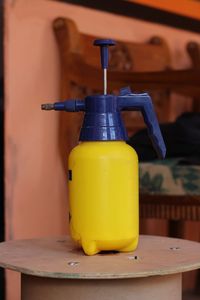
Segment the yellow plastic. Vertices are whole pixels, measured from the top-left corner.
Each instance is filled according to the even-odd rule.
[[[138,158],[136,152],[128,145],[123,141],[101,141],[99,142],[84,142],[75,147],[71,152],[69,158],[69,168],[70,176],[69,185],[70,207],[70,229],[72,238],[80,244],[87,255],[93,255],[103,250],[116,250],[124,252],[132,251],[137,247],[139,232],[138,191]]]

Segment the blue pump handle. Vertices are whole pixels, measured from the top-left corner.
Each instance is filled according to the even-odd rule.
[[[130,110],[134,110],[141,111],[142,114],[146,125],[147,126],[148,134],[152,142],[154,148],[159,158],[164,158],[166,154],[166,148],[160,129],[156,115],[153,106],[151,98],[147,93],[139,94],[135,94],[131,93],[127,94],[126,95],[122,93],[123,95],[118,96],[118,106],[119,110],[130,111]]]
[[[98,39],[96,40],[95,40],[93,44],[96,46],[100,46],[101,59],[101,63],[102,69],[106,69],[108,68],[109,54],[108,47],[111,46],[115,45],[116,43],[116,42],[110,39]]]

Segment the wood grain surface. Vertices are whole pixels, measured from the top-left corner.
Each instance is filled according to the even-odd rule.
[[[0,244],[0,266],[6,268],[11,269],[26,274],[44,277],[59,278],[90,279],[101,279],[130,278],[145,277],[159,275],[164,275],[180,273],[200,268],[200,243],[185,240],[162,237],[154,236],[140,236],[139,246],[136,251],[129,253],[103,253],[93,256],[87,256],[73,243],[69,237],[59,237],[42,239],[28,240],[22,240],[5,242]]]

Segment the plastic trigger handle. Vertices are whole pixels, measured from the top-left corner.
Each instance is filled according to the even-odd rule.
[[[160,129],[159,125],[153,106],[152,101],[150,97],[147,93],[141,94],[134,94],[130,93],[130,94],[123,96],[118,96],[118,105],[120,110],[137,110],[141,111],[146,125],[147,126],[148,134],[150,138],[154,148],[159,158],[162,159],[165,157],[166,153],[166,148]]]

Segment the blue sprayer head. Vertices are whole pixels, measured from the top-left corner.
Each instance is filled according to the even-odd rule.
[[[153,106],[151,98],[147,93],[135,94],[131,92],[130,88],[121,88],[119,96],[116,96],[111,94],[107,94],[107,72],[109,56],[108,47],[115,45],[115,41],[108,39],[101,40],[94,40],[94,46],[100,46],[101,60],[101,64],[104,76],[104,95],[92,95],[88,96],[83,100],[68,100],[61,102],[56,102],[52,104],[42,104],[41,108],[44,110],[53,110],[73,112],[84,111],[85,113],[84,119],[80,134],[79,141],[102,141],[127,140],[128,138],[121,116],[121,111],[141,111],[148,130],[148,133],[154,148],[159,158],[164,158],[166,153],[166,149]]]

